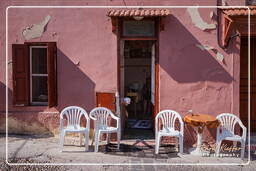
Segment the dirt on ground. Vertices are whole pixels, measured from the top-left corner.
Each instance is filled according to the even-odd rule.
[[[232,170],[246,171],[251,170],[255,170],[256,166],[256,157],[255,148],[252,147],[250,153],[250,162],[248,162],[248,152],[246,152],[246,156],[244,160],[240,159],[239,152],[230,153],[221,157],[209,156],[193,156],[188,153],[188,149],[185,148],[185,154],[179,154],[175,145],[165,145],[161,146],[159,155],[154,155],[154,143],[146,141],[149,145],[131,140],[129,141],[121,141],[120,150],[116,150],[116,142],[106,145],[105,141],[101,143],[98,154],[94,152],[94,146],[90,144],[89,151],[85,151],[84,145],[80,146],[78,137],[67,137],[65,140],[65,145],[62,153],[60,151],[58,137],[44,137],[32,136],[10,135],[8,137],[8,161],[11,165],[6,164],[5,153],[6,148],[5,144],[6,140],[5,135],[0,135],[0,163],[0,170],[3,171],[21,171],[26,170],[37,171],[53,171],[68,171],[85,170],[92,171],[103,170],[120,171],[124,170],[137,171],[156,171],[179,170],[223,170],[227,171]],[[255,143],[250,146],[255,147]],[[53,165],[57,163],[59,165]],[[25,165],[20,165],[22,163]]]

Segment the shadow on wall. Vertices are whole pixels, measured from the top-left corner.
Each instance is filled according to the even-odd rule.
[[[65,107],[73,105],[82,107],[88,112],[95,107],[95,83],[79,68],[82,64],[77,65],[67,56],[59,49],[58,48],[57,57],[58,55],[57,67],[58,73],[57,71],[58,79],[58,104],[57,108],[60,112]]]
[[[161,32],[160,51],[160,67],[174,80],[179,83],[192,83],[208,81],[223,83],[230,84],[234,79],[218,61],[215,56],[213,56],[210,52],[206,50],[202,50],[195,45],[202,45],[193,34],[174,16],[170,16],[166,18],[166,26],[165,31]],[[187,125],[185,127],[185,137],[184,141],[188,146],[192,146],[192,144],[196,143],[196,133],[191,126]],[[205,129],[204,134],[204,139],[207,139],[208,142],[214,142],[216,134],[216,129]],[[226,63],[224,57],[223,63]],[[211,35],[209,38],[213,37]],[[208,40],[209,42],[212,40]]]
[[[218,60],[207,51],[203,51],[195,45],[197,44],[201,44],[184,26],[175,16],[171,16],[166,18],[167,25],[165,31],[161,34],[164,34],[163,38],[160,43],[166,45],[161,48],[162,53],[165,53],[165,55],[161,55],[160,65],[174,80],[180,83],[191,83],[201,81],[208,81],[229,83],[233,80],[232,76],[215,60]],[[166,56],[166,58],[163,57]]]

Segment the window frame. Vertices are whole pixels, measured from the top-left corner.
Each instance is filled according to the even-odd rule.
[[[32,78],[33,76],[42,77],[47,77],[47,81],[48,79],[48,73],[46,74],[33,74],[32,71],[32,49],[35,48],[39,48],[46,49],[46,57],[47,59],[48,47],[47,45],[32,45],[30,46],[29,47],[29,80],[30,78],[29,83],[30,81],[29,86],[30,84],[29,90],[30,94],[29,95],[29,101],[30,99],[29,104],[32,106],[47,106],[48,104],[48,91],[47,94],[47,102],[43,102],[33,101],[33,93]],[[47,92],[48,90],[48,84],[47,86]]]
[[[26,42],[19,44],[15,44],[17,43],[12,44],[12,55],[13,65],[12,69],[13,87],[13,95],[12,99],[13,101],[13,105],[16,107],[26,106],[27,107],[40,107],[40,106],[44,107],[49,106],[47,108],[58,107],[58,73],[57,69],[58,57],[58,51],[57,42]],[[47,105],[40,102],[42,104],[31,104],[30,95],[30,81],[31,80],[30,75],[30,46],[47,46],[47,72],[48,76],[47,78],[48,98]]]

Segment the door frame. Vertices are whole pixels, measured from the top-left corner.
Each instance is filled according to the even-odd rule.
[[[130,40],[154,40],[155,42],[155,95],[154,100],[155,104],[153,107],[153,117],[152,119],[154,124],[153,125],[153,130],[155,124],[154,119],[160,109],[159,92],[159,81],[160,83],[159,74],[159,43],[160,23],[160,17],[148,18],[146,19],[150,19],[155,21],[155,36],[153,37],[123,37],[121,36],[122,32],[122,21],[128,18],[122,17],[124,18],[121,17],[117,18],[117,27],[116,31],[117,39],[117,89],[119,93],[119,94],[121,98],[121,59],[120,61],[121,55],[121,46],[120,48],[121,41]],[[120,102],[120,106],[122,106],[120,112],[121,125],[121,135],[123,135],[124,127],[124,113],[122,109],[124,105],[121,103]]]
[[[249,61],[248,63],[248,53],[247,56],[245,56],[243,55],[241,50],[244,49],[248,52],[248,35],[242,35],[240,39],[240,76],[239,81],[240,79],[239,88],[239,110],[240,118],[245,126],[247,127],[248,131],[254,132],[256,131],[256,127],[254,126],[253,121],[255,122],[255,120],[253,120],[255,116],[255,109],[253,103],[255,99],[254,93],[256,92],[255,83],[255,73],[256,75],[254,68],[255,61],[254,57],[253,59],[255,52],[256,51],[252,52],[254,49],[252,49],[253,45],[256,41],[256,35],[254,34],[250,36],[251,50],[249,53],[250,53],[250,78],[248,76],[247,80],[246,81],[247,85],[246,87],[242,87],[241,85],[242,80],[241,79],[242,62],[241,61],[246,59],[247,60],[247,64],[246,68],[248,72]],[[246,113],[244,113],[242,106],[243,100],[245,100],[240,98],[246,97],[246,101],[244,101],[246,105]],[[249,95],[248,97],[249,89],[248,90],[249,86],[250,86],[250,100],[249,102]],[[245,95],[242,90],[243,89],[245,89],[247,93]],[[248,104],[250,101],[250,112],[249,111],[249,106]],[[248,79],[251,79],[250,81],[250,85],[248,83],[249,80]],[[249,126],[249,124],[250,125],[250,129]],[[250,118],[249,116],[250,114]]]

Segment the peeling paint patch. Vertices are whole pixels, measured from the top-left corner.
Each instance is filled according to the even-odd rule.
[[[46,25],[47,25],[51,17],[52,16],[47,15],[49,16],[46,16],[42,22],[38,24],[34,24],[31,26],[24,29],[22,33],[24,38],[26,39],[24,40],[29,40],[35,38],[41,37],[43,33],[46,30],[44,30]]]
[[[201,16],[198,10],[198,8],[188,8],[187,11],[189,14],[194,25],[200,29],[206,31],[204,30],[209,30],[216,29],[216,24],[209,24],[204,21]]]
[[[223,54],[222,54],[219,52],[217,52],[216,56],[219,61],[223,62],[224,58]]]
[[[207,45],[203,45],[197,44],[195,45],[203,51],[206,50],[208,50],[206,51],[211,50],[215,48]]]
[[[223,54],[221,53],[215,48],[211,46],[205,45],[197,44],[195,45],[203,51],[206,50],[208,51],[211,50],[216,54],[216,59],[222,62],[223,62],[224,58]]]

